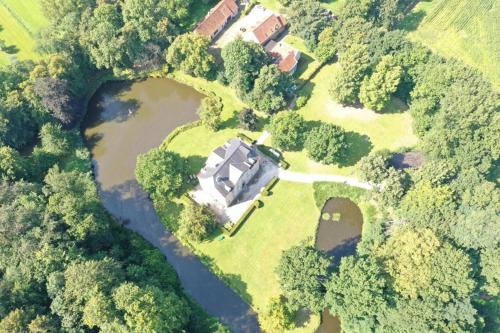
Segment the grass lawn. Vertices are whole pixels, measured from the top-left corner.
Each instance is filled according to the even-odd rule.
[[[226,281],[258,311],[262,311],[265,307],[269,298],[280,294],[280,288],[274,271],[279,261],[282,251],[287,249],[305,239],[314,236],[318,220],[319,212],[314,202],[312,186],[308,184],[300,184],[281,181],[273,188],[271,196],[262,198],[264,206],[255,211],[250,218],[233,237],[219,240],[215,236],[213,241],[196,244],[192,244],[197,252],[215,265],[223,272]],[[312,316],[310,322],[305,326],[293,332],[313,332],[319,323],[319,316]]]
[[[412,40],[421,42],[436,52],[446,57],[458,58],[469,65],[479,69],[489,78],[496,87],[500,89],[500,67],[497,62],[500,57],[500,31],[498,27],[498,21],[500,17],[500,1],[494,0],[433,0],[419,3],[405,21],[404,28],[410,31],[409,36]]]
[[[4,40],[8,47],[7,52],[0,52],[0,65],[8,64],[13,58],[22,59],[38,59],[39,55],[34,51],[35,43],[34,38],[38,30],[47,25],[48,23],[41,10],[40,5],[38,0],[0,0],[0,25],[2,30],[0,32],[0,39]]]
[[[351,146],[348,158],[339,165],[329,166],[314,162],[307,157],[305,151],[297,152],[285,152],[285,158],[291,165],[291,170],[307,172],[328,173],[334,173],[344,175],[352,175],[355,171],[355,165],[361,157],[367,155],[370,151],[384,149],[396,150],[402,147],[411,147],[417,143],[417,139],[412,132],[412,123],[411,116],[407,113],[398,111],[402,108],[395,100],[387,112],[382,115],[366,109],[343,107],[336,104],[329,97],[328,89],[338,64],[331,64],[323,67],[310,83],[304,87],[304,91],[311,94],[307,104],[299,111],[308,122],[327,122],[336,124],[344,128],[348,133],[347,137]]]

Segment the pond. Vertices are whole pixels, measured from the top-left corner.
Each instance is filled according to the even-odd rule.
[[[338,265],[342,257],[355,254],[357,244],[361,238],[363,219],[362,212],[356,204],[347,198],[330,198],[324,205],[321,212],[316,238],[316,248],[326,252],[333,257],[332,265]],[[322,322],[316,333],[340,333],[341,331],[339,318],[332,316],[326,308],[322,314]]]
[[[95,176],[103,205],[119,220],[123,221],[124,226],[137,232],[161,251],[176,270],[186,292],[192,297],[210,314],[217,317],[233,331],[242,332],[259,332],[257,316],[246,303],[205,266],[199,260],[192,252],[181,244],[161,223],[148,196],[141,188],[135,179],[134,173],[137,155],[159,146],[168,134],[177,127],[198,119],[196,111],[203,96],[195,90],[172,80],[151,78],[146,80],[134,82],[112,82],[104,84],[96,93],[90,101],[86,118],[82,124],[82,130],[92,155]]]

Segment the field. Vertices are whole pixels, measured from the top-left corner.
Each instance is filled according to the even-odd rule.
[[[457,58],[483,72],[485,76],[489,78],[496,87],[500,89],[500,67],[498,63],[500,56],[500,26],[498,22],[500,18],[500,1],[494,0],[433,0],[429,2],[420,2],[414,9],[405,23],[405,28],[411,31],[409,35],[411,39],[422,43],[443,56]]]
[[[4,65],[10,62],[14,59],[36,59],[39,57],[34,50],[35,44],[35,36],[39,29],[48,24],[47,20],[43,15],[38,0],[0,0],[0,39],[4,40],[7,46],[7,52],[0,52],[0,65]]]

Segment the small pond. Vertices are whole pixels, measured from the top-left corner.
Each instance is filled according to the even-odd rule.
[[[362,212],[356,204],[347,198],[330,198],[324,205],[321,212],[316,238],[316,248],[324,251],[334,257],[332,265],[338,265],[342,257],[355,254],[357,244],[361,238],[363,219]],[[341,331],[339,318],[333,316],[325,309],[322,314],[322,322],[316,333],[340,333]]]

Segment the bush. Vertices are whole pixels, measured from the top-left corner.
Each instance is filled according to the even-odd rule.
[[[251,131],[255,131],[257,127],[257,123],[258,119],[256,115],[253,110],[249,108],[245,108],[240,112],[238,116],[239,126],[240,128]]]
[[[338,126],[331,124],[321,124],[321,125],[311,130],[305,142],[305,146],[308,156],[315,161],[324,163],[325,164],[332,164],[338,161],[343,155],[347,146],[344,130]]]
[[[308,100],[308,96],[299,96],[296,100],[295,105],[296,103],[296,108],[299,109],[305,106]]]
[[[272,141],[273,145],[281,149],[289,151],[300,150],[302,147],[306,130],[303,117],[296,112],[290,111],[283,112],[276,115],[272,118],[270,126],[270,131],[272,135]]]
[[[267,332],[281,332],[292,329],[294,326],[295,311],[291,311],[287,305],[286,298],[281,296],[279,297],[271,298],[267,306],[263,315],[259,316],[260,324],[263,330]]]
[[[221,118],[221,114],[223,109],[223,105],[221,99],[216,96],[208,96],[203,99],[199,108],[197,112],[200,117],[202,124],[213,131],[217,131],[220,127],[222,122]]]
[[[183,237],[190,241],[194,241],[199,242],[207,239],[207,238],[217,225],[216,218],[208,208],[197,204],[191,200],[187,200],[180,217],[180,221],[179,234]]]
[[[154,197],[159,198],[168,198],[178,194],[187,177],[186,171],[187,167],[185,160],[181,156],[176,153],[155,148],[144,154],[140,154],[137,158],[137,162],[135,171],[136,177],[141,186]]]

